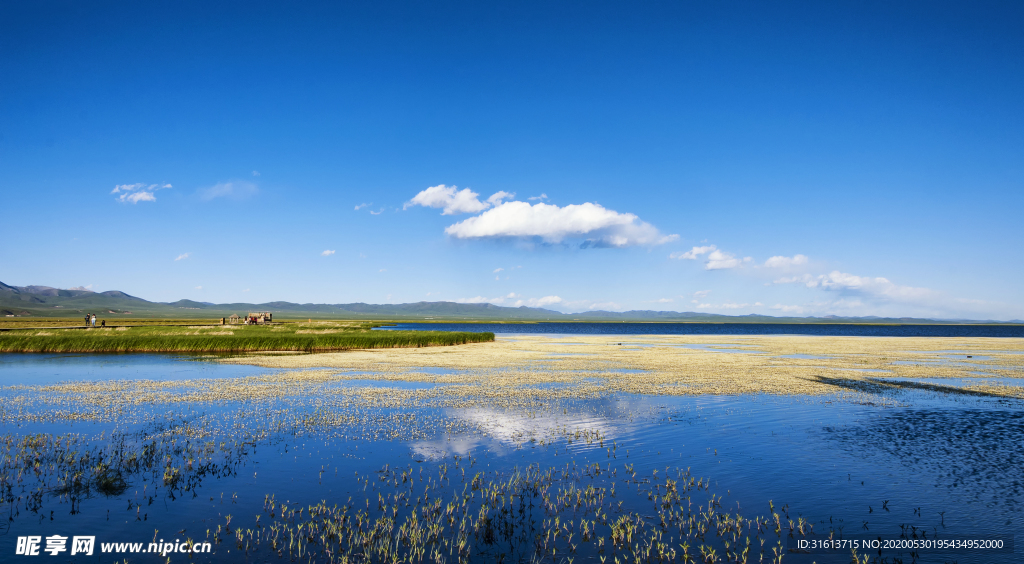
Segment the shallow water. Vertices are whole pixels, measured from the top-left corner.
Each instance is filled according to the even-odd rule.
[[[615,335],[812,335],[837,336],[926,337],[1024,337],[1024,325],[905,325],[813,324],[709,323],[637,323],[539,322],[522,324],[508,323],[400,323],[393,326],[375,328],[379,330],[409,330],[491,332],[501,334]]]
[[[108,497],[94,492],[77,503],[48,494],[35,512],[23,506],[12,509],[5,535],[0,535],[0,560],[13,558],[15,538],[26,535],[98,535],[97,541],[149,541],[157,528],[159,538],[190,537],[201,540],[232,516],[231,527],[253,529],[268,494],[297,507],[324,501],[341,504],[350,498],[373,501],[357,478],[377,476],[384,465],[427,475],[458,457],[470,456],[472,472],[503,472],[535,463],[545,467],[630,464],[640,476],[681,467],[712,481],[712,493],[722,497],[722,506],[750,516],[785,507],[790,518],[805,517],[819,534],[899,536],[910,525],[931,535],[988,536],[1024,533],[1021,504],[1024,487],[1024,405],[1018,400],[967,397],[899,388],[873,395],[809,397],[793,396],[647,396],[624,394],[546,403],[529,408],[486,405],[438,408],[427,406],[361,408],[370,418],[299,434],[293,431],[276,433],[201,477],[190,491],[176,491],[137,475],[124,493]],[[228,379],[279,373],[273,369],[189,360],[161,355],[46,356],[0,358],[0,386],[44,384],[66,381]],[[433,383],[386,380],[372,372],[338,372],[330,385],[345,388],[386,388],[414,393],[437,388]],[[91,436],[111,430],[111,423],[3,423],[2,432],[22,436],[36,432],[73,432]],[[918,562],[1017,562],[1019,554],[925,553]],[[232,408],[248,409],[244,403],[189,404],[189,420],[219,419]],[[213,557],[196,561],[265,561],[272,553],[246,556],[230,541],[215,545]],[[150,427],[178,425],[168,406],[143,406]],[[644,513],[646,498],[626,495],[637,487],[619,478],[608,479],[619,484],[626,507]],[[850,562],[845,554],[787,555],[786,562]],[[292,412],[314,415],[319,397],[306,397],[284,405]],[[565,441],[564,430],[583,429],[599,432],[602,441]],[[415,432],[386,433],[414,417],[437,424],[408,423]],[[956,385],[993,380],[965,378],[963,383],[934,378],[938,384]],[[450,375],[451,370],[414,368],[410,372]],[[580,561],[599,561],[595,553],[580,553]],[[910,560],[909,555],[886,551],[883,556]],[[148,501],[154,485],[160,486],[154,502]]]
[[[236,378],[278,372],[278,370],[239,364],[231,365],[208,362],[194,355],[162,354],[48,354],[0,353],[0,385],[24,384],[28,385],[80,381],[123,380],[151,380],[166,381],[199,378]]]

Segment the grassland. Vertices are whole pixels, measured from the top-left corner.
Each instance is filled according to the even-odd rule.
[[[199,353],[242,353],[284,351],[301,352],[319,352],[367,349],[439,346],[494,341],[494,333],[387,331],[371,331],[373,323],[315,322],[278,324],[269,326],[215,325],[138,326],[79,329],[22,329],[0,332],[0,352],[43,353],[119,353],[142,352]]]

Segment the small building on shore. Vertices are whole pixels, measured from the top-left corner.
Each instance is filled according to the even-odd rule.
[[[272,312],[250,312],[247,317],[246,324],[268,324],[272,323]]]

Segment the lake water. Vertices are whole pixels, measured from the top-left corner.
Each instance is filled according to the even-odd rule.
[[[789,396],[648,396],[628,394],[540,402],[524,407],[479,402],[441,408],[422,399],[398,406],[380,400],[370,389],[392,389],[394,394],[423,394],[445,384],[390,381],[371,372],[342,372],[320,390],[354,390],[339,401],[354,408],[358,420],[322,419],[326,404],[315,394],[265,400],[229,395],[167,404],[148,391],[116,405],[96,407],[93,395],[39,391],[40,402],[25,400],[26,386],[64,382],[153,382],[152,386],[197,379],[257,387],[256,377],[281,375],[279,370],[161,355],[0,355],[0,398],[4,407],[0,434],[17,439],[37,433],[75,434],[91,445],[105,445],[112,431],[131,430],[128,440],[146,444],[178,428],[208,425],[186,441],[231,441],[251,427],[271,431],[236,450],[225,451],[217,464],[186,474],[187,480],[168,487],[162,461],[153,470],[125,474],[126,490],[108,494],[92,490],[81,495],[42,489],[34,498],[30,479],[12,484],[0,509],[10,517],[0,531],[0,561],[14,561],[17,536],[96,535],[97,543],[218,538],[211,555],[193,555],[200,562],[289,562],[287,548],[250,550],[245,532],[302,521],[267,509],[268,496],[295,509],[319,503],[350,505],[374,520],[393,511],[399,518],[429,494],[446,502],[466,491],[475,474],[507,481],[517,468],[561,468],[567,477],[558,487],[617,487],[611,518],[631,510],[657,530],[651,483],[685,469],[710,484],[696,502],[716,495],[718,512],[739,511],[745,516],[780,514],[782,521],[805,519],[818,534],[852,537],[1024,538],[1024,406],[1021,401],[895,389],[879,395],[809,397]],[[886,562],[1020,563],[1018,553],[969,551],[956,553],[922,552],[915,561],[907,550],[882,551]],[[508,548],[477,533],[472,561],[516,560],[523,546]],[[544,562],[601,561],[596,549],[553,541],[560,552]],[[819,554],[787,553],[784,562],[850,562],[849,551]],[[579,508],[561,512],[562,522],[595,518]],[[183,443],[168,444],[168,466],[178,466]],[[60,561],[112,561],[111,555],[69,556]],[[97,418],[73,420],[53,415],[77,410]],[[573,439],[573,429],[599,432],[594,440]],[[416,370],[431,376],[451,375],[451,370]],[[140,561],[165,562],[165,558],[143,553]],[[380,502],[405,493],[400,504]],[[190,561],[185,555],[172,554],[172,561]]]
[[[400,323],[393,326],[376,328],[380,330],[402,330],[492,332],[497,334],[624,335],[808,335],[833,336],[904,337],[1024,337],[1024,325],[870,325],[848,324],[779,324],[735,323],[640,323],[538,322],[534,323]]]

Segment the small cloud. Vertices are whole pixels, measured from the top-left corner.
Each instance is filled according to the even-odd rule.
[[[777,304],[769,307],[770,309],[777,310],[783,313],[791,313],[800,314],[804,312],[804,308],[802,306],[794,305],[789,305]]]
[[[329,256],[334,255],[336,251],[334,250],[324,250],[321,254],[321,256]]]
[[[386,272],[387,269],[381,268],[383,269],[379,269],[379,272]]]
[[[806,264],[808,261],[808,257],[801,254],[797,254],[792,257],[778,256],[773,256],[765,261],[764,266],[768,268],[787,268]]]
[[[483,211],[494,204],[487,202],[481,202],[478,198],[479,194],[474,192],[467,188],[460,191],[456,186],[447,186],[442,184],[425,189],[420,192],[409,201],[404,204],[403,209],[418,205],[424,207],[443,208],[442,215],[450,215],[462,213],[474,213]],[[505,194],[504,192],[498,192],[492,197]]]
[[[196,286],[195,289],[198,290],[202,290],[203,287],[201,286]]]
[[[142,201],[156,201],[155,195],[151,192],[145,191],[123,194],[117,200],[123,203],[129,203],[136,204]]]
[[[621,310],[622,306],[618,303],[609,301],[610,302],[599,302],[591,304],[587,309],[594,310]]]
[[[503,191],[499,191],[492,195],[487,199],[487,203],[492,206],[497,206],[501,204],[503,200],[507,200],[511,199],[515,197],[515,193],[510,193]]]
[[[252,172],[252,176],[257,177],[261,176],[260,172],[256,170],[253,170]]]
[[[552,295],[551,296],[547,296],[537,299],[532,298],[527,300],[518,300],[515,305],[518,306],[526,305],[530,307],[542,307],[550,305],[562,303],[563,299],[558,296]]]
[[[172,185],[168,183],[162,184],[150,184],[137,183],[133,184],[128,184],[116,185],[110,194],[120,194],[116,200],[122,203],[129,203],[136,204],[143,201],[156,201],[154,192],[158,190],[172,188]]]
[[[73,287],[69,288],[69,290],[82,291],[92,291],[92,289],[93,285],[91,283],[90,285]]]
[[[501,298],[486,298],[482,296],[478,296],[470,298],[461,298],[454,300],[458,303],[474,304],[481,303],[492,303],[496,300],[499,300],[499,303],[505,299]]]
[[[144,184],[140,183],[134,184],[116,185],[114,189],[109,194],[116,194],[120,192],[128,192],[133,191],[144,186]]]
[[[661,298],[657,300],[655,300],[659,303],[670,303],[674,301],[672,298]]]
[[[563,303],[562,297],[554,296],[547,296],[540,298],[536,298],[522,299],[521,295],[511,292],[509,294],[491,298],[481,296],[477,296],[470,298],[460,298],[454,301],[458,303],[490,303],[496,305],[500,305],[504,304],[513,307],[527,306],[528,307],[542,307],[554,304]],[[516,301],[508,303],[512,300]]]
[[[186,252],[181,254],[174,259],[176,261],[184,260],[190,257],[190,253]]]
[[[763,306],[762,302],[756,302],[752,304],[748,303],[742,303],[727,302],[720,304],[703,303],[696,307],[699,309],[726,310],[742,309],[746,308]]]
[[[670,254],[669,257],[673,259],[686,260],[696,260],[701,255],[714,251],[717,247],[714,245],[707,246],[694,246],[690,251],[682,252],[675,252]]]
[[[241,291],[245,292],[250,292],[251,289],[247,288]]]
[[[501,267],[494,269],[492,273],[498,273],[504,270],[504,268],[499,268]]]
[[[372,205],[372,201],[371,203],[362,203],[358,205],[354,206],[354,210],[357,211],[363,208],[365,208],[371,205]]]
[[[547,200],[548,196],[544,193],[542,193],[542,194],[538,196],[528,197],[527,199],[531,201],[540,201]]]
[[[379,215],[383,213],[384,209],[383,206],[380,210],[376,211],[376,212],[371,210],[369,213],[372,215]]]
[[[705,297],[710,294],[713,290],[704,290],[700,291],[697,291],[692,294],[696,298],[701,298]]]
[[[259,192],[256,185],[247,181],[231,181],[218,183],[208,188],[199,191],[200,200],[209,201],[218,198],[225,198],[239,200],[247,198]]]
[[[736,258],[731,254],[723,252],[719,250],[713,250],[708,256],[708,260],[705,265],[705,270],[733,269],[741,266],[742,262],[749,261],[749,258],[741,260]]]

